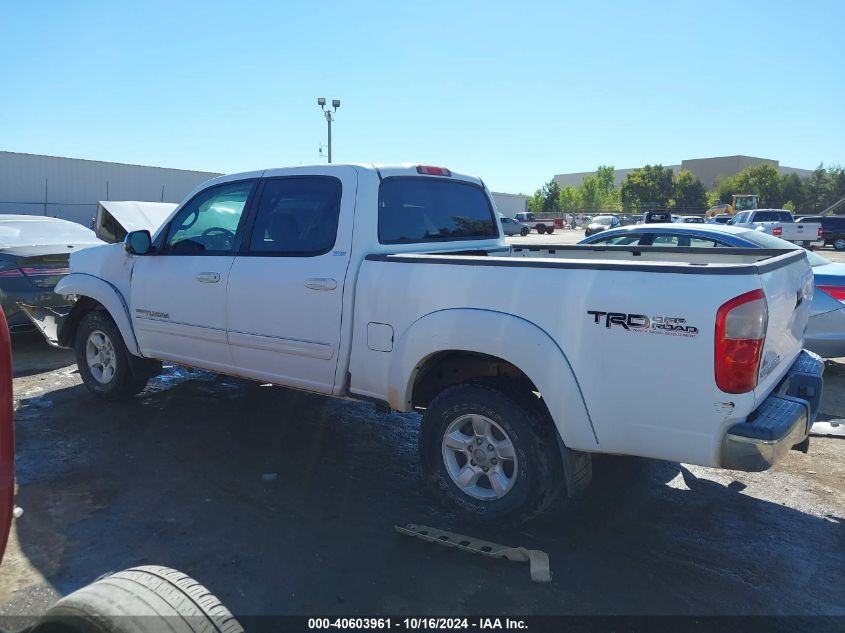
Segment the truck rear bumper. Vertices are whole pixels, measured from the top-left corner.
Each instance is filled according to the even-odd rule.
[[[808,439],[809,431],[817,415],[822,393],[824,363],[820,357],[804,349],[779,385],[744,422],[735,424],[728,429],[722,448],[721,463],[724,468],[753,472],[766,470],[779,460],[787,451]]]

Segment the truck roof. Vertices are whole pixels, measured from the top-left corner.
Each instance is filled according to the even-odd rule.
[[[289,169],[306,173],[313,170],[318,169],[323,173],[327,170],[331,170],[351,167],[359,170],[374,171],[382,178],[399,176],[442,177],[471,182],[484,187],[483,181],[476,176],[453,171],[447,167],[435,166],[419,163],[339,163],[273,167],[261,170],[228,174],[211,179],[202,184],[201,188],[212,182],[223,182],[240,179],[261,177],[269,172],[279,169]],[[419,173],[418,168],[441,170],[446,171],[442,174],[436,173]]]

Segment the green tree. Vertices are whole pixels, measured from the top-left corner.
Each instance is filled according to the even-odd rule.
[[[780,178],[780,190],[781,206],[792,211],[799,210],[804,208],[804,198],[802,182],[801,178],[796,174],[782,174]]]
[[[834,202],[832,192],[832,184],[830,175],[821,163],[810,175],[803,179],[802,186],[806,213],[818,213]]]
[[[561,210],[560,201],[561,187],[553,178],[539,189],[529,198],[528,205],[529,211],[536,213],[559,214]]]
[[[703,184],[697,176],[688,170],[683,170],[673,177],[674,191],[672,208],[682,212],[704,212],[708,207],[707,193]]]
[[[583,203],[581,195],[578,189],[572,186],[567,186],[561,189],[559,200],[561,210],[565,213],[574,213],[580,211],[583,207]]]
[[[667,208],[674,194],[673,170],[669,168],[665,168],[661,165],[646,165],[645,167],[633,170],[627,176],[621,188],[621,200],[626,210],[646,211],[650,208]]]
[[[585,177],[578,189],[582,203],[583,211],[590,213],[621,209],[621,202],[620,193],[615,184],[615,170],[613,166],[599,166],[595,175]]]
[[[725,178],[719,183],[718,190],[720,199],[724,202],[730,202],[733,194],[755,194],[759,196],[759,207],[764,208],[779,208],[784,201],[781,192],[781,176],[776,167],[766,163],[762,163],[748,168],[732,176]]]

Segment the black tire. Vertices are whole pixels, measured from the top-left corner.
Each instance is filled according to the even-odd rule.
[[[202,585],[183,573],[162,566],[142,566],[125,570],[105,577],[61,599],[40,618],[31,633],[137,633],[153,631],[166,631],[170,633],[243,633],[243,628],[228,609]]]
[[[150,373],[133,372],[130,356],[118,327],[107,312],[100,310],[94,310],[84,315],[78,326],[74,345],[78,369],[85,385],[92,393],[105,400],[116,400],[133,396],[143,390],[149,379]],[[113,375],[108,382],[102,382],[95,377],[86,359],[86,348],[89,335],[96,331],[101,332],[110,342],[114,367]]]
[[[554,230],[554,226],[549,226],[547,229],[547,233],[549,234],[553,234],[555,229]]]
[[[831,242],[834,249],[839,251],[844,250],[845,250],[845,238],[837,238]]]
[[[542,224],[537,224],[535,228],[537,229],[538,234],[543,234],[546,232],[546,228],[545,224],[540,223]]]
[[[419,448],[424,476],[439,501],[445,506],[471,520],[496,520],[498,524],[516,525],[526,522],[547,508],[555,498],[563,482],[563,469],[556,436],[557,431],[547,412],[530,392],[525,393],[509,390],[505,386],[473,382],[450,387],[439,394],[429,403],[420,426]],[[463,491],[453,480],[447,468],[443,450],[443,437],[452,422],[463,416],[472,413],[485,416],[501,427],[507,434],[514,448],[518,466],[516,478],[511,488],[501,498],[489,500],[479,499]]]
[[[527,227],[523,227],[520,232],[520,235],[524,237],[528,235],[530,231],[531,230]]]

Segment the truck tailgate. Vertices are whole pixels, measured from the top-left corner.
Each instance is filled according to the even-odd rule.
[[[805,256],[785,266],[760,266],[760,279],[768,307],[768,327],[761,360],[757,387],[755,391],[755,401],[760,402],[770,393],[787,371],[802,349],[804,333],[810,315],[813,289],[813,279],[812,270]]]

